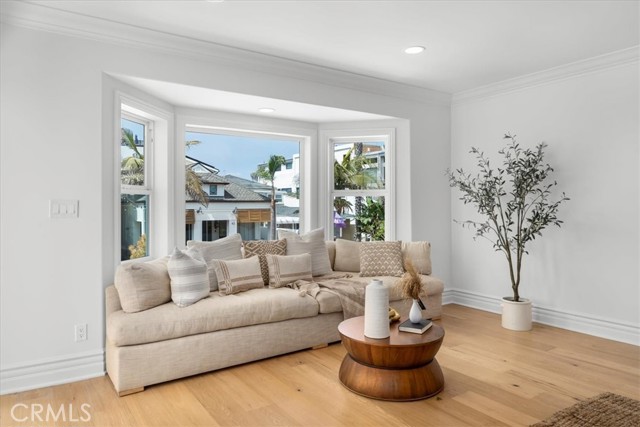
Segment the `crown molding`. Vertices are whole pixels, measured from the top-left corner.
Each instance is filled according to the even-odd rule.
[[[60,10],[41,4],[13,1],[3,1],[0,13],[0,22],[24,28],[86,39],[123,46],[213,62],[219,65],[223,65],[300,80],[424,103],[445,106],[451,105],[451,94],[434,90],[316,65],[177,35],[124,24],[108,20]]]
[[[452,104],[459,104],[504,94],[579,76],[638,62],[640,58],[640,46],[635,46],[610,53],[556,67],[483,86],[469,90],[455,93],[452,98]]]

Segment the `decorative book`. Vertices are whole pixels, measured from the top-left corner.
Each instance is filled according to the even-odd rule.
[[[426,319],[421,320],[419,323],[413,323],[408,319],[399,325],[399,331],[403,332],[407,332],[419,334],[422,334],[432,326],[432,322],[430,320]]]

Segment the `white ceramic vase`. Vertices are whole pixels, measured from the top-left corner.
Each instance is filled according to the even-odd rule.
[[[510,330],[519,331],[528,331],[532,329],[532,311],[531,300],[520,298],[520,301],[514,302],[512,297],[503,297],[501,302],[502,312],[502,327]]]
[[[380,280],[372,280],[369,285],[365,288],[365,302],[364,325],[364,335],[369,338],[380,339],[388,338],[390,335],[390,330],[388,312],[389,314],[389,297],[388,290]]]
[[[422,319],[422,312],[418,303],[418,299],[414,299],[412,303],[412,305],[409,312],[409,320],[413,323],[419,323]]]

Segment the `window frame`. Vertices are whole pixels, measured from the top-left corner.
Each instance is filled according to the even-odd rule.
[[[185,132],[213,133],[247,137],[288,140],[298,142],[300,159],[299,167],[300,183],[300,205],[299,228],[302,232],[309,230],[318,223],[318,215],[316,191],[317,187],[317,166],[314,155],[317,151],[317,128],[313,127],[305,128],[296,123],[278,119],[266,119],[245,115],[235,114],[203,112],[203,116],[186,109],[184,116],[178,110],[176,125],[176,145],[178,154],[183,153],[185,148]],[[180,213],[184,217],[185,202],[184,191],[176,191],[176,209],[174,214],[176,218],[180,218]],[[176,229],[176,241],[184,241],[185,235],[184,223],[178,221]],[[175,155],[175,170],[184,169],[184,156]],[[175,189],[184,188],[184,176],[178,173],[175,180]]]
[[[116,89],[114,93],[113,116],[113,143],[111,148],[113,155],[113,220],[114,230],[113,260],[115,266],[125,263],[148,261],[162,255],[166,255],[175,244],[175,235],[173,211],[174,200],[173,183],[173,130],[173,112],[135,97]],[[122,194],[143,195],[148,196],[147,211],[147,256],[128,260],[121,260],[121,198]],[[145,186],[121,185],[121,118],[146,123],[147,140],[145,144]]]
[[[395,165],[395,128],[386,128],[384,129],[359,129],[326,131],[322,131],[322,139],[326,158],[325,171],[327,178],[325,184],[326,197],[325,218],[326,237],[330,240],[335,240],[333,217],[333,201],[335,197],[359,196],[364,197],[385,197],[385,241],[396,240]],[[384,165],[385,189],[367,189],[357,190],[345,189],[335,190],[334,172],[335,146],[341,144],[364,143],[367,142],[383,142],[385,146],[385,160]]]

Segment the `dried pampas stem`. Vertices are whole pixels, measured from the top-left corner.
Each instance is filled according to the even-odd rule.
[[[404,266],[406,271],[403,275],[398,281],[397,284],[404,298],[419,299],[421,290],[421,282],[420,277],[415,267],[411,261],[406,257],[404,261]]]

